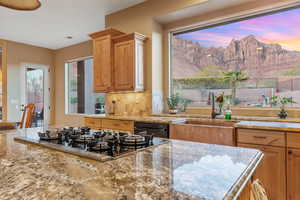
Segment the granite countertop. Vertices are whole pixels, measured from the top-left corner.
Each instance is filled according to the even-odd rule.
[[[103,114],[105,115],[86,115],[86,117],[89,117],[106,119],[123,120],[127,120],[141,122],[158,123],[171,123],[182,122],[186,120],[185,118],[175,117],[167,116],[169,117],[155,116],[130,116],[112,115],[107,115]]]
[[[296,132],[300,132],[300,123],[291,123],[275,122],[271,122],[253,121],[241,121],[235,124],[236,129],[237,128],[257,129],[271,130],[284,131]]]
[[[18,130],[8,132],[0,132],[0,200],[17,200],[22,199],[27,200],[50,200],[54,199],[75,200],[95,199],[116,200],[153,200],[162,199],[209,200],[236,199],[237,195],[243,188],[245,183],[252,175],[263,155],[260,151],[253,149],[240,148],[172,140],[155,148],[137,152],[118,159],[104,162],[95,161],[25,143],[19,143],[13,139],[21,134]]]
[[[257,121],[276,122],[297,123],[300,123],[300,118],[291,118],[281,119],[277,117],[271,117],[253,116],[239,116],[233,115],[232,117],[232,121],[243,121],[241,120],[250,121]],[[160,117],[169,117],[188,118],[194,118],[207,119],[211,119],[211,116],[209,115],[194,114],[180,113],[175,115],[173,114],[164,113],[166,114],[154,114],[151,116]],[[225,117],[223,116],[217,116],[217,119],[215,120],[225,120]]]
[[[202,121],[207,120],[210,122],[214,121],[218,122],[223,121],[230,122],[251,121],[265,122],[292,123],[300,123],[300,119],[298,118],[294,118],[280,119],[277,117],[261,117],[255,116],[257,117],[247,116],[233,116],[231,120],[226,120],[225,121],[224,116],[219,116],[218,115],[216,119],[211,119],[211,117],[207,115],[191,114],[180,113],[175,115],[173,114],[154,114],[150,116],[133,116],[111,115],[104,115],[106,114],[98,115],[85,115],[86,117],[90,117],[107,119],[124,120],[128,120],[141,122],[160,123],[168,123],[166,124],[175,123],[179,123],[184,122],[188,120],[197,120]]]

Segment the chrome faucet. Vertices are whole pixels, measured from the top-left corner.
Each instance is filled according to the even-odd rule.
[[[215,94],[212,92],[210,92],[212,105],[211,118],[213,119],[217,119],[215,118],[219,115],[221,115],[221,113],[217,112],[216,113],[215,106]]]

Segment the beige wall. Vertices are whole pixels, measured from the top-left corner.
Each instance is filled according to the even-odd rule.
[[[51,70],[50,75],[51,88],[54,88],[53,83],[53,77],[54,79],[53,73],[54,69],[53,58],[53,51],[49,49],[37,47],[20,43],[10,41],[6,41],[7,51],[7,77],[9,77],[7,80],[7,121],[20,121],[21,114],[20,111],[20,105],[22,104],[21,99],[21,90],[24,89],[20,82],[21,72],[21,64],[24,63],[41,65],[45,66],[49,66]],[[54,91],[52,90],[50,95],[53,100],[54,97]],[[52,122],[54,116],[52,114]],[[55,105],[51,105],[52,107]]]
[[[6,44],[7,50],[7,76],[9,77],[7,81],[8,121],[20,121],[21,113],[20,114],[21,94],[22,87],[20,79],[21,75],[21,67],[22,63],[26,63],[38,65],[48,66],[50,67],[50,71],[51,93],[50,91],[51,99],[51,124],[66,125],[83,125],[83,117],[79,115],[65,115],[64,92],[64,63],[69,60],[92,55],[92,42],[90,41],[82,43],[61,49],[55,51],[49,49],[37,47],[20,43],[9,41],[2,41]]]
[[[54,55],[55,73],[55,112],[55,125],[62,125],[79,126],[83,125],[84,120],[82,115],[65,115],[65,92],[64,88],[65,80],[65,63],[70,60],[85,57],[92,56],[92,41],[82,43],[61,49],[55,51]]]

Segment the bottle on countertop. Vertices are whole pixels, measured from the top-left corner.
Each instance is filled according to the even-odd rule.
[[[225,119],[227,120],[231,120],[232,118],[232,111],[229,109],[228,108],[225,112]]]

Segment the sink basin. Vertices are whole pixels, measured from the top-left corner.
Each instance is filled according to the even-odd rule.
[[[234,127],[234,124],[238,122],[239,121],[234,121],[230,120],[230,121],[225,120],[211,119],[189,119],[183,123],[187,124],[196,125],[200,125],[217,126],[230,127]]]
[[[188,119],[184,122],[180,123],[175,123],[171,124],[170,133],[170,138],[195,142],[199,142],[212,144],[216,144],[234,146],[236,145],[235,138],[235,130],[234,126],[237,121],[232,121],[221,119],[204,119],[194,118],[192,119]]]

